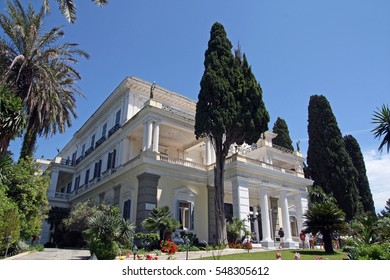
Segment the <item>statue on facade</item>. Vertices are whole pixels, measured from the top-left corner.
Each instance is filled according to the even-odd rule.
[[[299,139],[296,143],[297,151],[300,152],[300,141]]]
[[[153,99],[154,91],[155,87],[156,89],[156,84],[154,81],[152,85],[151,84],[150,93],[150,99]]]

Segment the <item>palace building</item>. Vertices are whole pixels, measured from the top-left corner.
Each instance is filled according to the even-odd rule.
[[[48,195],[50,206],[71,207],[77,203],[92,199],[96,201],[107,201],[118,206],[124,218],[133,221],[138,227],[154,207],[168,206],[176,219],[180,221],[182,230],[195,233],[199,239],[212,243],[215,239],[214,185],[214,171],[215,155],[212,144],[206,139],[196,139],[194,132],[196,102],[188,98],[135,77],[129,77],[124,79],[113,92],[74,135],[73,137],[50,163],[51,179]],[[307,207],[307,194],[306,187],[312,184],[311,180],[305,178],[303,172],[304,159],[299,151],[291,151],[273,144],[272,139],[277,135],[268,131],[255,143],[250,143],[239,146],[232,144],[225,166],[225,208],[227,218],[236,217],[246,220],[247,225],[253,233],[254,242],[270,248],[274,247],[279,227],[283,227],[285,234],[285,247],[298,248],[298,236],[303,224],[303,214]],[[50,226],[44,222],[41,238],[42,244],[50,240]]]

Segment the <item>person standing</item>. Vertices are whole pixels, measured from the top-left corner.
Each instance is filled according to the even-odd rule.
[[[302,249],[306,248],[305,247],[305,242],[306,236],[303,230],[301,230],[300,235],[300,239],[302,243]]]
[[[278,234],[280,238],[280,242],[279,249],[284,247],[284,233],[283,228],[280,228]]]
[[[310,249],[314,249],[314,237],[312,233],[310,233],[309,236],[309,241]]]

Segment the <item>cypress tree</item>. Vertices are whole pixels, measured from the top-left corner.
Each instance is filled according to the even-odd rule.
[[[390,217],[390,198],[386,201],[386,205],[385,205],[383,210],[380,212],[379,217],[381,218]]]
[[[234,143],[241,144],[245,142],[252,144],[258,140],[261,134],[268,129],[269,116],[262,100],[262,90],[255,78],[245,56],[234,56],[231,50],[233,46],[227,37],[224,27],[220,23],[216,23],[211,27],[210,38],[205,55],[204,65],[205,69],[200,84],[200,90],[196,109],[195,124],[195,134],[197,138],[207,138],[211,140],[216,154],[216,161],[214,172],[215,205],[216,225],[216,241],[220,244],[226,241],[226,226],[224,206],[224,173],[225,159],[229,151],[230,146]]]
[[[345,135],[344,139],[346,150],[350,157],[354,166],[358,173],[357,181],[357,185],[360,197],[360,200],[362,204],[364,212],[369,212],[375,215],[375,210],[374,203],[371,192],[368,179],[366,173],[366,169],[362,153],[359,145],[356,139],[351,135]]]
[[[292,143],[292,141],[290,137],[288,128],[287,124],[285,120],[279,117],[278,117],[273,127],[273,132],[277,134],[277,136],[272,140],[273,144],[280,146],[293,151],[294,149]]]
[[[345,148],[344,141],[328,100],[323,95],[315,95],[310,98],[308,110],[308,128],[309,142],[307,160],[310,175],[314,182],[314,186],[320,186],[325,192],[334,196],[337,201],[340,208],[345,212],[347,220],[351,220],[358,212],[359,208],[359,199],[357,187],[357,172]]]

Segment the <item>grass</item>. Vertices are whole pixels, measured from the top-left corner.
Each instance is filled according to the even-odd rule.
[[[325,260],[341,260],[347,257],[346,252],[342,252],[342,250],[335,250],[335,254],[327,254],[322,250],[316,250],[318,249],[310,250],[292,250],[287,249],[283,250],[268,251],[260,252],[249,252],[227,255],[221,255],[219,259],[222,260],[275,260],[276,258],[275,256],[277,252],[281,252],[282,260],[294,260],[294,253],[299,251],[302,260],[314,260],[319,257]],[[213,257],[208,257],[206,258],[201,258],[201,260],[213,260]]]

